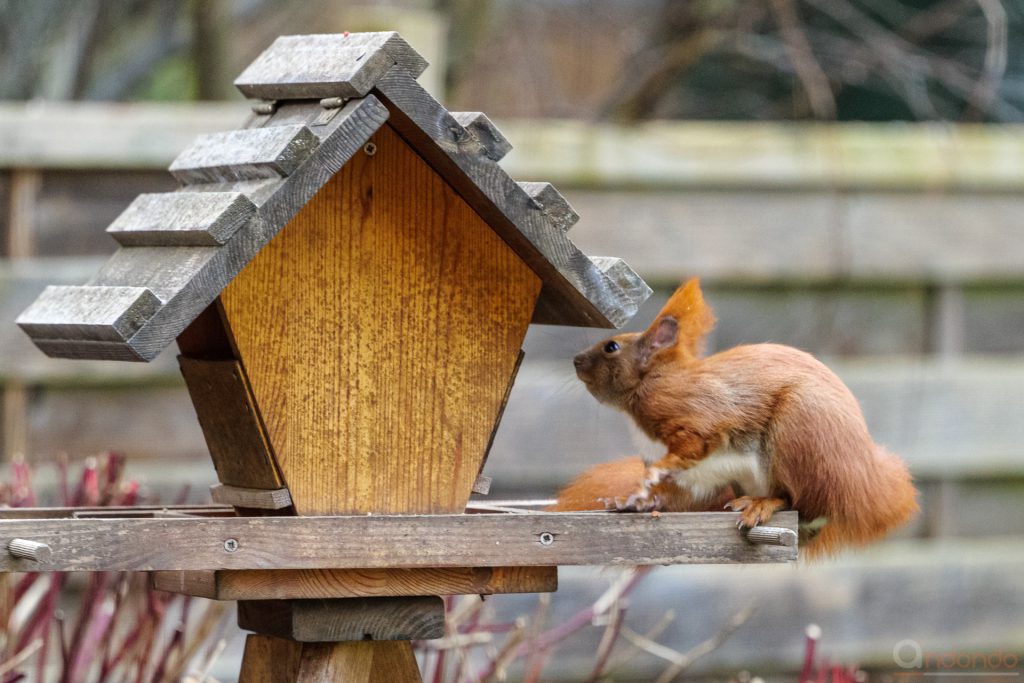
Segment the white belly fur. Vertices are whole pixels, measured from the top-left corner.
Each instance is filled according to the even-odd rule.
[[[764,460],[756,450],[737,450],[730,448],[724,448],[713,452],[693,467],[683,471],[673,473],[673,477],[680,486],[689,490],[696,499],[709,499],[717,494],[726,486],[734,483],[738,485],[742,494],[757,497],[769,496],[768,475],[763,464]]]

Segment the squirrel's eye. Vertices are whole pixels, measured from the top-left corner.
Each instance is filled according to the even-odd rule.
[[[620,345],[614,341],[608,341],[603,348],[604,352],[608,354],[614,353],[620,349]]]

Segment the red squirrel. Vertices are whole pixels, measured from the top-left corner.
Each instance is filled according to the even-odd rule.
[[[728,508],[739,512],[740,528],[768,522],[776,509],[796,509],[809,532],[801,535],[805,556],[828,555],[845,546],[866,544],[905,522],[917,511],[916,492],[904,462],[872,440],[857,400],[841,380],[816,358],[795,348],[774,344],[743,345],[702,358],[702,342],[716,321],[695,277],[679,288],[646,331],[613,336],[574,357],[577,375],[600,402],[627,412],[648,436],[667,446],[667,454],[649,466],[636,457],[596,466],[561,491],[554,510],[596,509],[686,511]]]

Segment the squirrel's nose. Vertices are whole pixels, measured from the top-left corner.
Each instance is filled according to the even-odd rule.
[[[582,367],[586,363],[586,358],[584,353],[580,353],[574,357],[573,362],[575,368],[578,369]]]

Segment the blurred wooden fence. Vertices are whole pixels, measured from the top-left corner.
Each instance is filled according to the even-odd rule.
[[[710,633],[740,596],[728,589],[737,581],[786,586],[757,616],[759,642],[741,635],[711,660],[727,668],[794,665],[803,622],[816,619],[843,632],[836,654],[884,663],[895,641],[917,637],[949,647],[1018,646],[1024,639],[1009,617],[1024,601],[1024,589],[1006,577],[1021,569],[1003,550],[1024,536],[1024,150],[1024,128],[886,125],[654,124],[628,129],[564,121],[498,122],[516,148],[505,163],[516,179],[554,181],[583,216],[572,237],[587,253],[622,256],[658,289],[636,324],[649,320],[672,286],[688,275],[701,275],[720,319],[713,346],[768,340],[796,345],[824,357],[859,395],[876,438],[907,458],[922,485],[924,514],[900,541],[865,556],[798,574],[746,568],[725,572],[676,568],[654,583],[632,614],[653,622],[662,590],[698,600],[704,619],[685,619],[672,636],[679,647]],[[115,245],[102,230],[138,193],[171,189],[175,182],[163,169],[196,134],[235,127],[248,113],[242,104],[206,105],[0,105],[0,380],[4,386],[0,453],[44,461],[63,451],[77,458],[108,447],[127,452],[136,475],[166,496],[187,482],[201,495],[214,478],[195,418],[170,353],[149,365],[54,361],[44,358],[10,322],[46,283],[82,283]],[[546,495],[589,463],[651,448],[632,433],[624,418],[597,405],[574,379],[569,357],[602,336],[601,331],[536,327],[529,333],[526,358],[487,468],[497,495]],[[953,619],[914,632],[914,621],[891,618],[959,591],[961,598],[946,605],[949,616],[975,595],[986,604],[986,619]],[[568,593],[588,595],[602,579],[569,571],[562,582]],[[860,604],[857,594],[903,590],[899,601]],[[564,661],[585,660],[597,640],[570,649]],[[928,591],[906,592],[915,580],[928,582]],[[949,550],[970,537],[971,551]]]

